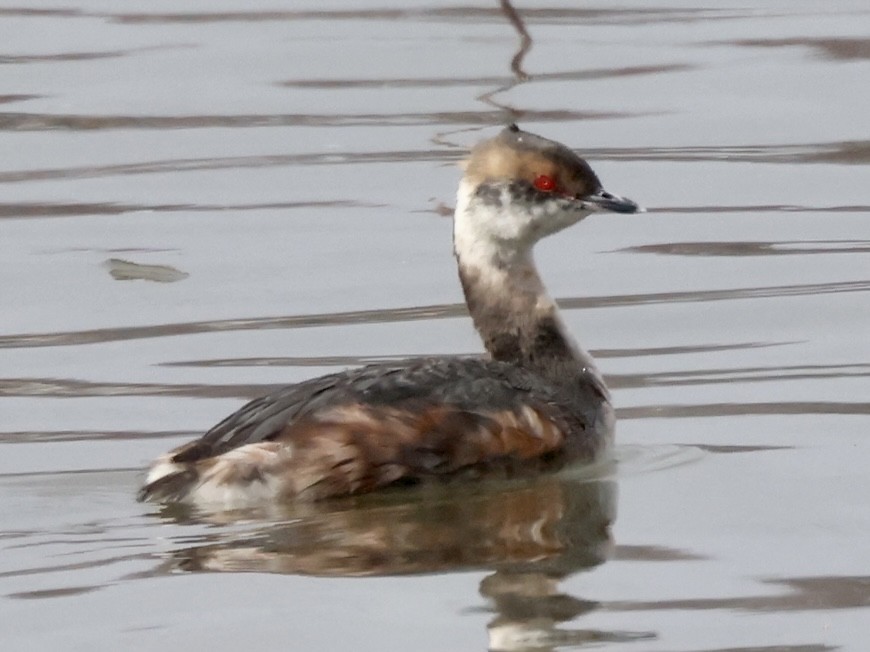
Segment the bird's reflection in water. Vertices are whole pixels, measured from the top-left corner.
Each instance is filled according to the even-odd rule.
[[[314,504],[288,506],[268,514],[244,512],[198,515],[180,511],[177,506],[164,508],[162,517],[178,522],[204,522],[231,525],[230,531],[205,536],[203,544],[174,551],[163,570],[195,572],[262,572],[334,577],[358,577],[421,574],[476,570],[493,571],[481,581],[480,590],[497,616],[488,624],[491,650],[547,650],[567,645],[647,638],[648,634],[558,628],[559,624],[575,619],[596,608],[598,604],[561,593],[558,587],[561,579],[605,562],[613,547],[610,529],[616,514],[616,483],[609,480],[579,480],[554,476],[493,485],[424,487]],[[240,523],[250,529],[239,531]]]

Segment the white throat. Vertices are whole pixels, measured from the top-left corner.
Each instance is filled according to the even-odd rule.
[[[459,185],[454,221],[454,246],[457,256],[463,263],[483,268],[504,264],[529,256],[534,242],[527,237],[523,238],[523,228],[525,220],[510,210],[510,197],[507,188],[503,188],[499,194],[500,205],[496,205],[474,200],[475,187],[464,178]]]
[[[507,187],[500,191],[501,206],[480,202],[473,202],[474,187],[464,178],[459,187],[454,223],[454,250],[460,267],[474,272],[489,297],[494,301],[510,298],[515,302],[523,296],[526,308],[553,309],[555,305],[548,295],[535,267],[532,250],[535,241],[531,236],[522,237],[526,222],[517,211],[510,211],[510,198]]]

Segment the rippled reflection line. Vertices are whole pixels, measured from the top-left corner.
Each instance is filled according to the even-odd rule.
[[[837,213],[870,213],[870,205],[855,204],[851,205],[831,205],[817,206],[807,205],[803,206],[778,204],[766,204],[762,205],[726,205],[716,206],[706,205],[684,206],[664,206],[648,207],[648,213],[678,213],[687,214],[722,213],[742,213],[749,212],[753,213],[770,212],[802,213],[810,212]]]
[[[280,22],[310,20],[325,21],[346,21],[350,20],[386,22],[405,21],[441,21],[451,23],[473,21],[499,21],[502,13],[494,7],[459,7],[404,9],[360,9],[354,10],[332,9],[304,10],[224,11],[153,13],[107,13],[78,10],[31,9],[23,8],[0,9],[0,15],[41,16],[76,18],[97,18],[117,23],[139,25],[168,24],[195,24],[237,22]],[[563,24],[567,22],[617,24],[638,24],[670,22],[687,23],[704,20],[731,19],[748,16],[777,15],[757,9],[750,11],[740,9],[696,8],[681,9],[661,8],[630,8],[610,9],[561,7],[525,8],[524,13],[531,21]]]
[[[266,167],[427,162],[459,162],[465,152],[440,149],[425,150],[399,150],[375,152],[324,152],[187,159],[170,159],[109,165],[35,169],[0,172],[0,183],[16,183],[57,179],[101,178],[122,175],[177,173],[208,170],[262,168]],[[870,164],[870,140],[785,146],[769,145],[736,147],[588,148],[581,152],[586,158],[603,161],[704,162],[738,163],[755,162],[778,164],[813,163]],[[96,116],[59,116],[0,113],[0,131],[19,128],[36,130],[61,128],[80,129],[144,128],[151,129],[274,126],[271,116],[196,116],[176,117]],[[658,211],[681,212],[712,212],[758,210],[794,211],[809,210],[868,210],[865,205],[831,205],[827,208],[811,208],[792,205],[737,205],[731,206],[659,207]],[[524,117],[531,120],[564,122],[579,119],[597,119],[625,117],[629,114],[587,113],[555,111],[541,113],[523,110]],[[502,122],[504,110],[459,115],[461,125],[475,124],[487,126]],[[432,124],[442,125],[451,121],[435,119]]]
[[[760,241],[688,242],[675,242],[627,247],[611,251],[615,253],[632,253],[685,256],[766,256],[824,254],[843,254],[870,253],[870,240],[817,240],[791,241]],[[870,206],[862,208],[870,212]]]
[[[249,128],[302,126],[309,127],[382,127],[432,126],[448,124],[474,124],[488,126],[500,123],[501,114],[490,111],[457,111],[459,112],[335,114],[261,114],[157,116],[139,115],[98,115],[0,112],[0,131],[39,131],[54,130],[83,131],[131,129],[157,130],[217,128]],[[649,114],[626,112],[592,112],[560,110],[524,110],[525,119],[543,122],[563,122],[638,117]]]
[[[318,326],[400,322],[462,317],[468,316],[465,304],[436,304],[416,307],[366,310],[290,316],[246,318],[98,329],[78,331],[32,334],[15,334],[0,336],[0,349],[73,345],[216,332],[303,328]],[[700,302],[865,292],[870,290],[870,281],[840,282],[716,290],[619,295],[599,297],[575,297],[558,300],[559,305],[566,310],[696,302]]]
[[[13,571],[6,571],[0,572],[0,578],[8,578],[46,574],[60,572],[74,571],[106,567],[121,563],[139,560],[149,560],[154,556],[149,551],[144,553],[119,555],[102,559],[84,562],[69,563],[38,567],[25,568]],[[33,592],[27,592],[7,594],[7,597],[23,598],[34,597],[45,597],[40,590]],[[22,544],[22,547],[33,547],[34,543],[30,541]],[[103,588],[101,585],[93,588]],[[73,591],[79,592],[74,587]],[[143,547],[146,542],[142,541]],[[87,588],[92,590],[91,586]]]
[[[90,469],[38,471],[16,472],[10,472],[0,473],[0,478],[7,480],[17,480],[31,478],[56,478],[66,476],[104,475],[112,473],[126,473],[141,474],[143,470],[141,467],[114,467],[110,468]],[[26,534],[43,534],[43,530],[29,532]]]
[[[614,611],[683,610],[740,610],[758,612],[813,611],[817,610],[854,609],[870,606],[870,576],[814,576],[762,580],[764,584],[785,587],[790,591],[784,594],[761,596],[743,596],[723,598],[705,598],[635,602],[612,602],[601,605],[605,610]]]
[[[198,204],[124,204],[111,202],[95,203],[0,203],[0,218],[16,218],[74,217],[88,215],[119,215],[142,212],[166,213],[183,212],[208,212],[278,210],[352,208],[379,208],[385,205],[349,200],[324,200],[318,201],[275,202],[255,204],[230,204],[220,205]]]
[[[621,408],[616,409],[617,418],[621,420],[640,419],[661,419],[764,415],[813,415],[826,414],[849,415],[870,415],[870,403],[823,401],[795,401],[791,402],[715,403],[688,405],[666,405],[662,404]]]
[[[501,11],[485,7],[459,7],[408,9],[363,9],[353,10],[335,9],[299,10],[223,11],[156,13],[110,13],[87,11],[79,9],[60,9],[13,7],[0,9],[0,16],[101,19],[130,24],[214,23],[219,22],[276,22],[311,20],[362,20],[384,22],[403,20],[499,20]],[[536,21],[549,20],[565,21],[570,19],[583,22],[600,21],[625,23],[678,22],[765,15],[763,11],[754,8],[752,12],[730,9],[700,8],[677,9],[661,8],[644,9],[639,8],[599,9],[565,7],[561,8],[529,8],[523,12]]]
[[[794,365],[763,367],[708,369],[663,372],[640,374],[607,374],[608,385],[615,389],[647,387],[666,387],[697,386],[732,383],[781,382],[798,380],[823,379],[864,378],[870,377],[870,365],[855,364],[856,365]]]
[[[29,94],[0,94],[0,104],[11,103],[25,101],[42,97],[41,95]]]
[[[237,384],[223,385],[189,384],[129,383],[106,383],[77,380],[45,378],[26,378],[24,379],[0,379],[0,397],[32,397],[53,398],[72,397],[81,398],[85,397],[154,396],[196,398],[229,398],[250,399],[278,389],[286,384]],[[5,438],[0,433],[0,442]]]
[[[120,441],[192,438],[200,434],[195,431],[104,431],[88,430],[84,431],[66,430],[58,431],[22,431],[0,432],[0,443],[6,444],[90,441]],[[0,477],[9,477],[16,476],[19,474],[4,474],[0,473]],[[127,470],[129,469],[108,469],[112,471]]]
[[[811,49],[816,55],[827,59],[841,61],[855,61],[870,60],[870,39],[865,38],[833,37],[800,37],[793,38],[746,39],[711,43],[715,45],[724,45],[763,48],[777,48],[800,47]]]
[[[432,161],[458,162],[462,156],[458,153],[432,150],[427,152],[419,151],[405,151],[321,153],[186,159],[169,159],[138,163],[62,168],[48,168],[0,173],[0,183],[16,183],[57,179],[77,179],[146,174],[156,174],[229,169],[250,169],[296,165],[308,166],[397,162]]]
[[[514,78],[502,76],[489,76],[485,77],[420,77],[368,79],[351,78],[343,79],[296,79],[279,82],[282,87],[326,90],[335,89],[344,90],[351,88],[368,88],[380,90],[384,88],[416,88],[500,86],[510,83]],[[603,68],[534,74],[535,82],[594,80],[633,76],[654,75],[693,70],[694,66],[686,64],[663,64],[651,66],[634,66],[614,68]]]
[[[404,354],[377,355],[279,356],[188,360],[160,363],[159,366],[174,367],[249,367],[257,366],[278,367],[318,367],[341,366],[360,366],[373,363],[387,363],[409,358]],[[751,349],[787,345],[793,342],[749,342],[721,345],[716,344],[704,345],[651,347],[643,347],[619,349],[594,349],[589,352],[597,359],[616,358],[635,358],[647,356],[678,355]],[[438,356],[436,353],[419,353],[418,357]],[[481,355],[473,352],[458,353],[454,355]]]
[[[193,47],[185,45],[161,45],[119,50],[92,51],[86,52],[65,52],[49,54],[5,55],[0,54],[0,65],[15,65],[35,63],[43,63],[72,61],[76,62],[119,58],[141,53]]]

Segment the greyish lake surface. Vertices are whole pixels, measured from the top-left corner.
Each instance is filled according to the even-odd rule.
[[[0,644],[4,650],[458,650],[821,651],[870,649],[870,98],[870,5],[865,1],[528,2],[517,8],[532,39],[531,50],[510,68],[521,39],[498,3],[190,0],[2,0],[0,18]],[[506,485],[398,493],[321,505],[206,518],[134,502],[146,463],[272,387],[380,358],[481,351],[464,308],[451,254],[449,214],[463,151],[509,121],[575,147],[592,162],[608,189],[646,205],[646,215],[596,217],[539,247],[538,260],[571,328],[596,356],[613,390],[619,416],[615,465]]]

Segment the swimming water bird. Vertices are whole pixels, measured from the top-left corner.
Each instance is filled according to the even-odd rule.
[[[454,221],[454,250],[468,309],[488,353],[487,357],[436,357],[365,366],[291,385],[249,403],[194,441],[180,446],[154,461],[138,499],[175,502],[226,509],[279,500],[311,500],[366,492],[393,485],[412,484],[437,478],[447,479],[516,474],[558,468],[575,461],[596,459],[607,447],[613,434],[613,412],[607,389],[590,356],[572,341],[533,263],[532,248],[538,240],[574,224],[593,212],[635,213],[640,209],[634,202],[605,192],[590,166],[566,146],[511,126],[473,148],[459,186]]]

